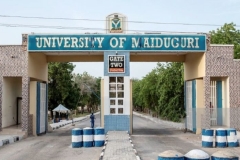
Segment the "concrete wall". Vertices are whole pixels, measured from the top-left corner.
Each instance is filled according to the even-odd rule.
[[[205,54],[203,53],[191,53],[187,54],[185,59],[184,66],[184,80],[189,80],[204,77],[205,75]]]
[[[28,68],[28,75],[29,77],[43,81],[47,81],[48,79],[48,65],[46,57],[46,55],[42,53],[29,53],[29,59],[28,63],[29,67]]]
[[[37,100],[37,81],[31,81],[30,84],[30,100],[29,113],[33,115],[33,125],[32,123],[33,132],[32,130],[33,135],[36,135],[36,119],[37,121],[36,116]]]
[[[210,99],[210,80],[214,78],[214,77],[219,78],[226,78],[223,84],[224,94],[225,100],[223,106],[223,125],[226,125],[226,127],[235,128],[240,128],[240,122],[239,118],[240,112],[240,102],[239,98],[240,90],[240,61],[235,60],[233,59],[234,51],[234,45],[219,45],[211,44],[208,49],[205,55],[205,77],[203,78],[205,91],[204,92],[204,103],[206,107],[205,117],[203,118],[205,122],[203,126],[205,128],[211,128],[210,123],[210,111],[209,107]]]
[[[2,110],[2,126],[3,128],[6,127],[13,125],[15,125],[17,121],[17,97],[21,97],[22,95],[22,77],[3,77],[3,85]]]
[[[21,87],[23,92],[19,95],[22,97],[21,105],[22,109],[22,114],[21,116],[22,122],[21,126],[23,131],[27,134],[28,134],[29,113],[29,94],[28,90],[29,85],[28,68],[28,53],[25,46],[19,45],[3,45],[5,46],[0,46],[0,62],[1,60],[0,69],[0,132],[2,129],[2,118],[4,114],[2,113],[3,109],[3,102],[4,98],[2,94],[3,93],[3,78],[6,77],[21,77],[22,82]]]

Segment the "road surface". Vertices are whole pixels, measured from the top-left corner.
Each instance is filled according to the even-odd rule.
[[[67,160],[77,160],[81,159],[92,160],[98,160],[102,150],[102,147],[80,148],[71,148],[71,129],[77,127],[82,128],[86,127],[90,127],[90,119],[88,119],[78,123],[74,126],[70,125],[65,126],[45,135],[40,136],[36,137],[30,137],[15,143],[0,147],[0,160]],[[193,149],[201,149],[205,151],[210,155],[218,150],[230,150],[236,153],[240,154],[240,147],[234,148],[226,148],[222,149],[216,148],[201,148],[201,135],[197,135],[189,132],[185,133],[181,130],[176,129],[162,124],[156,123],[142,117],[134,116],[133,119],[133,134],[131,135],[134,146],[142,160],[156,160],[159,153],[168,150],[176,150],[184,154]],[[98,114],[96,120],[95,127],[99,126],[100,119]]]
[[[71,132],[72,128],[79,127],[81,128],[90,127],[90,118],[81,122],[75,123],[75,126],[69,125],[60,128],[52,132],[45,135],[40,136],[36,137],[28,137],[28,138],[15,143],[0,147],[0,160],[67,160],[65,159],[74,160],[84,159],[89,160],[98,160],[102,150],[102,147],[78,148],[71,148]],[[95,126],[99,126],[99,115],[96,115],[96,122]]]
[[[206,152],[210,155],[214,153],[219,150],[224,150],[231,151],[240,156],[240,147],[230,148],[229,147],[225,148],[202,148],[201,145],[201,135],[197,135],[189,132],[185,133],[184,134],[183,130],[172,128],[174,127],[163,125],[165,124],[157,123],[153,122],[144,118],[136,116],[134,116],[133,119],[133,131],[132,140],[138,153],[142,160],[156,160],[159,154],[159,153],[163,152],[167,150],[176,150],[184,155],[188,152],[193,149],[200,149]]]

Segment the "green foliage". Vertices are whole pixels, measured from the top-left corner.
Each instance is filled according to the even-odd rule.
[[[142,98],[143,104],[143,105],[148,107],[149,109],[153,111],[158,111],[155,108],[155,107],[157,104],[158,96],[156,91],[157,89],[155,84],[157,83],[157,75],[155,70],[151,70],[153,71],[146,75],[142,81],[140,93],[139,93]]]
[[[184,118],[184,111],[185,113],[184,104],[184,89],[183,68],[183,64],[181,63],[176,62],[172,63],[166,63],[166,65],[163,65],[159,63],[157,68],[159,72],[159,76],[157,86],[158,86],[158,90],[157,90],[159,97],[158,103],[160,112],[160,115],[162,118],[174,121],[180,121],[183,116]]]
[[[99,78],[94,78],[96,79],[96,83],[94,89],[95,87],[95,94],[97,95],[94,95],[95,99],[94,102],[95,100],[96,104],[100,105],[101,101],[101,96],[100,98],[101,94],[101,77],[97,77]]]
[[[137,79],[133,79],[132,81],[133,83],[132,90],[133,94],[132,92],[133,96],[132,94],[133,101],[133,105],[136,107],[143,109],[143,101],[139,93],[140,93],[141,89],[141,82],[143,82]]]
[[[141,108],[146,108],[150,110],[155,113],[158,113],[162,118],[173,121],[179,121],[185,116],[184,99],[184,81],[183,74],[184,70],[183,68],[183,64],[175,62],[173,63],[158,63],[157,67],[154,69],[141,80],[133,80],[133,105]],[[220,28],[215,29],[217,30],[210,31],[211,37],[211,44],[234,44],[234,58],[239,59],[240,57],[240,30],[236,30],[236,25],[233,23],[225,24]]]
[[[69,109],[77,109],[78,106],[84,107],[86,105],[91,108],[93,109],[93,106],[96,106],[100,104],[100,88],[101,78],[96,78],[90,75],[86,72],[82,74],[74,74],[72,73],[75,66],[71,63],[49,63],[48,67],[49,91],[48,89],[49,97],[49,109],[51,110],[58,106],[59,104],[63,104],[65,106]]]
[[[86,72],[82,73],[84,74],[78,74],[74,75],[74,80],[77,85],[80,89],[80,96],[81,98],[78,104],[80,106],[83,108],[86,104],[91,109],[94,109],[93,106],[97,106],[100,105],[100,91],[101,77],[97,78],[90,75]],[[90,111],[92,110],[88,110]]]
[[[165,63],[167,64],[158,63],[157,67],[154,69],[141,80],[133,80],[133,105],[142,108],[149,108],[152,112],[157,113],[161,117],[168,120],[175,121],[180,121],[182,117],[184,117],[185,110],[184,107],[184,89],[183,68],[183,64],[175,62],[173,63]]]
[[[49,63],[48,68],[48,78],[49,82],[48,87],[49,105],[48,105],[50,110],[54,109],[56,107],[60,104],[64,105],[65,106],[69,109],[75,109],[77,105],[79,98],[80,98],[79,89],[72,79],[72,73],[75,66],[71,63],[63,63],[55,62],[53,63]]]
[[[234,57],[235,59],[239,59],[240,57],[240,30],[238,30],[236,29],[236,25],[233,23],[225,23],[221,28],[217,28],[217,30],[210,31],[211,37],[211,43],[214,44],[234,44]]]

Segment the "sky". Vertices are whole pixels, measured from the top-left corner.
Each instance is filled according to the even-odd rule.
[[[94,33],[94,32],[105,33],[102,29],[105,29],[105,19],[109,14],[116,13],[124,14],[128,19],[128,30],[138,30],[139,32],[146,31],[191,32],[201,32],[206,33],[212,30],[215,30],[220,27],[225,23],[229,23],[233,22],[240,27],[240,0],[156,0],[123,0],[119,1],[101,0],[43,0],[39,1],[29,0],[0,0],[0,45],[10,45],[21,44],[21,34],[34,32],[35,33],[74,33],[79,34],[87,32]],[[90,62],[74,63],[75,67],[74,72],[81,74],[85,71],[91,75],[97,77],[103,77],[103,62],[96,63]],[[156,63],[144,63],[130,62],[130,77],[140,79],[156,67]],[[84,19],[86,20],[38,19],[9,17],[9,16],[36,17],[61,18],[74,19]],[[68,27],[68,29],[56,29],[54,26]],[[169,23],[167,24],[159,24],[147,23],[148,22],[152,22]],[[28,27],[32,25],[43,27],[40,28]],[[134,23],[130,21],[140,21],[145,23]],[[197,25],[186,25],[187,24],[199,24]],[[201,25],[203,24],[214,24],[212,25]],[[71,27],[78,27],[78,29],[74,29]],[[46,27],[47,26],[52,26],[52,28]],[[180,23],[185,25],[175,24]],[[16,27],[9,27],[14,25]],[[91,28],[88,30],[85,28]]]

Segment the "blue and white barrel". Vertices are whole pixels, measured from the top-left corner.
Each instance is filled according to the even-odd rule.
[[[220,129],[216,129],[216,133],[215,136],[216,134],[215,147],[217,147],[222,148],[227,147],[227,131],[225,129],[219,128]]]
[[[201,150],[197,149],[194,149],[190,151],[184,155],[184,159],[187,160],[210,160],[210,156],[205,152]]]
[[[214,130],[210,129],[202,129],[202,147],[206,147],[211,148],[213,147],[213,142]]]
[[[105,141],[105,132],[103,127],[96,127],[94,130],[94,146],[96,147],[100,147],[104,145]]]
[[[72,129],[72,148],[78,148],[83,146],[83,140],[82,142],[83,138],[83,130],[80,128],[76,128]]]
[[[83,129],[83,147],[93,147],[93,128],[87,127]]]
[[[227,146],[230,147],[238,147],[239,144],[238,143],[237,134],[236,129],[231,128],[227,130]]]
[[[179,153],[178,151],[172,150],[168,150],[166,151],[165,151],[159,154],[158,156],[158,160],[184,160],[184,158],[183,154]]]
[[[211,159],[212,160],[239,160],[239,157],[233,153],[232,152],[221,150],[223,151],[218,151],[212,154]]]

